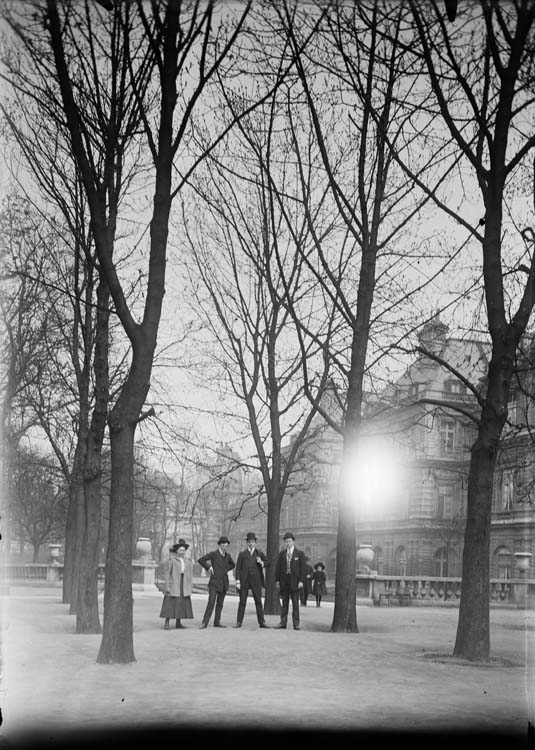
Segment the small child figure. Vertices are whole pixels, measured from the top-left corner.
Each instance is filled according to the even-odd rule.
[[[320,607],[322,596],[327,594],[326,582],[325,565],[320,561],[314,565],[314,572],[312,575],[312,592],[315,596],[316,600],[316,607]]]

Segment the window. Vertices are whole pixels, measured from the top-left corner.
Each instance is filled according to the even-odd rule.
[[[446,381],[444,385],[446,392],[450,394],[463,395],[467,395],[467,388],[465,384],[460,381],[455,379]]]
[[[507,406],[508,413],[507,417],[510,423],[515,424],[518,420],[518,400],[516,391],[511,391],[509,395],[509,400]]]
[[[453,510],[454,500],[453,489],[451,486],[443,485],[438,487],[437,510],[437,519],[453,519]]]
[[[397,548],[395,554],[394,558],[396,571],[397,574],[403,577],[407,575],[407,553],[405,547],[402,546]]]
[[[513,509],[514,503],[514,469],[503,470],[501,477],[501,498],[500,511],[509,511]]]
[[[440,438],[440,447],[441,455],[451,455],[454,453],[455,443],[455,422],[450,419],[442,419],[439,426]]]
[[[442,547],[435,553],[434,562],[434,575],[438,577],[446,577],[449,575],[448,568],[448,551],[446,547]]]
[[[506,580],[511,579],[512,565],[512,556],[510,550],[506,547],[499,547],[495,552],[493,561],[492,570],[493,575],[499,579]]]
[[[374,565],[379,575],[383,575],[384,565],[383,550],[380,546],[376,546],[374,550]]]
[[[411,384],[408,389],[408,393],[409,397],[413,399],[417,399],[419,394],[419,384]]]

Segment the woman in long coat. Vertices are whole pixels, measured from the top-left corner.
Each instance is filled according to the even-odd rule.
[[[327,593],[325,567],[323,562],[319,562],[314,565],[314,572],[312,575],[312,591],[316,598],[316,607],[321,607],[321,597]]]
[[[169,619],[176,619],[176,628],[184,628],[181,622],[182,619],[193,619],[193,613],[191,599],[193,575],[193,563],[191,559],[185,557],[185,553],[189,546],[182,538],[169,549],[171,554],[164,571],[164,598],[160,614],[160,618],[165,618],[164,629],[169,630]]]

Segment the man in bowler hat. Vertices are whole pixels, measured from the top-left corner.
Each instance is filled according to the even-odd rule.
[[[226,593],[229,585],[228,576],[228,572],[234,568],[235,564],[228,550],[229,541],[226,536],[221,536],[217,543],[218,549],[207,554],[199,558],[197,562],[211,575],[208,584],[208,600],[201,624],[200,629],[206,628],[210,620],[215,605],[214,627],[226,627],[220,623],[223,605]]]
[[[268,628],[265,619],[261,596],[262,589],[265,585],[263,569],[270,565],[262,550],[256,548],[257,536],[252,532],[248,532],[246,536],[247,549],[239,553],[234,574],[236,579],[236,587],[239,593],[239,603],[235,628],[241,628],[243,620],[249,589],[253,595],[258,623],[260,628]]]
[[[304,553],[295,547],[295,538],[292,532],[286,532],[283,538],[285,542],[286,549],[281,551],[277,559],[276,572],[276,580],[279,584],[282,608],[280,625],[275,626],[279,629],[286,629],[290,597],[292,602],[292,618],[294,630],[300,630],[299,607],[300,592],[306,579],[306,559]]]

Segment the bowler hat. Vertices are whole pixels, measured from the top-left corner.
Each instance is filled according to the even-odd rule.
[[[246,541],[252,540],[257,541],[257,538],[254,532],[248,532],[246,536]]]
[[[223,543],[227,543],[228,544],[230,543],[228,537],[226,536],[221,536],[218,541],[217,544],[219,545]]]
[[[320,561],[314,565],[314,569],[318,569],[320,566],[324,571],[325,567],[324,563]]]
[[[187,550],[189,547],[190,546],[184,539],[180,538],[175,546],[178,548],[181,547],[185,548]]]
[[[295,537],[292,532],[286,532],[284,535],[283,540],[285,540],[290,539],[295,540]]]

